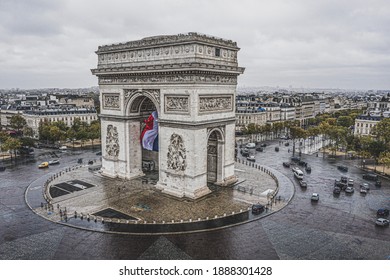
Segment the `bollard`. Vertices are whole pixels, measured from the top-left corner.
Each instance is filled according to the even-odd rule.
[[[75,220],[77,217],[77,212],[75,210],[74,215]]]
[[[173,221],[172,219],[172,223],[175,223],[174,219]]]

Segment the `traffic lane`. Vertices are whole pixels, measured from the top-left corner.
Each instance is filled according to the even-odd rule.
[[[361,179],[363,172],[359,169],[352,166],[347,174],[340,172],[337,168],[336,162],[329,163],[329,160],[321,157],[302,155],[302,159],[308,162],[312,168],[312,172],[308,173],[306,172],[304,177],[308,182],[308,188],[304,189],[300,188],[298,182],[293,176],[291,170],[282,166],[282,161],[290,161],[291,154],[281,149],[278,153],[274,151],[274,146],[280,146],[276,143],[267,146],[266,152],[256,154],[257,161],[265,161],[266,157],[271,166],[278,170],[285,173],[295,184],[297,191],[294,198],[288,207],[287,207],[278,214],[283,215],[287,212],[285,221],[300,222],[318,229],[349,233],[350,234],[358,234],[370,237],[388,239],[390,235],[386,235],[386,231],[375,226],[376,210],[381,207],[388,205],[389,191],[386,187],[378,188],[372,187],[370,191],[367,195],[360,195],[358,186],[366,180]],[[333,191],[334,179],[349,175],[355,182],[355,191],[352,195],[343,192],[338,196],[333,196]],[[313,192],[320,193],[320,198],[319,202],[311,202],[310,197]]]

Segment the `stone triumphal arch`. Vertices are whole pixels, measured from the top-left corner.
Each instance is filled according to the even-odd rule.
[[[158,170],[159,177],[156,187],[171,195],[196,199],[209,193],[208,182],[221,185],[228,185],[236,181],[234,172],[235,106],[236,87],[238,75],[243,73],[244,68],[238,67],[237,56],[239,49],[235,42],[196,33],[150,37],[136,41],[102,46],[97,49],[98,67],[91,72],[99,78],[101,108],[102,148],[102,164],[101,173],[106,176],[131,179],[143,175],[143,164],[147,162],[152,163],[154,169]],[[148,126],[159,129],[154,142],[148,149],[143,146],[144,126]]]

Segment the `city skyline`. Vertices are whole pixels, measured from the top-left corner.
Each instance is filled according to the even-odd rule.
[[[97,79],[89,71],[97,65],[96,49],[101,45],[141,39],[150,36],[197,32],[236,41],[241,49],[238,58],[239,64],[247,69],[237,82],[239,87],[257,87],[266,86],[288,88],[321,88],[374,90],[389,89],[390,55],[389,51],[390,39],[390,4],[386,1],[371,1],[369,8],[365,1],[285,1],[204,1],[149,1],[142,3],[131,1],[50,1],[43,0],[25,1],[15,1],[1,0],[0,5],[0,44],[2,51],[0,55],[0,88],[83,88],[97,85]]]

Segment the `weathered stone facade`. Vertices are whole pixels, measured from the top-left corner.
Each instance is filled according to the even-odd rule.
[[[142,175],[142,161],[147,153],[150,160],[154,154],[143,151],[140,143],[141,123],[154,110],[158,111],[159,135],[159,152],[155,154],[155,161],[158,166],[159,178],[157,185],[163,192],[179,197],[198,198],[210,192],[207,186],[207,181],[223,185],[234,182],[234,162],[235,100],[237,77],[245,69],[238,67],[237,58],[238,47],[235,42],[195,33],[151,37],[136,41],[99,47],[97,51],[98,57],[98,67],[91,72],[98,77],[101,97],[102,146],[106,147],[114,143],[107,129],[115,127],[117,134],[118,154],[114,157],[103,147],[102,174],[108,176],[130,178]]]

